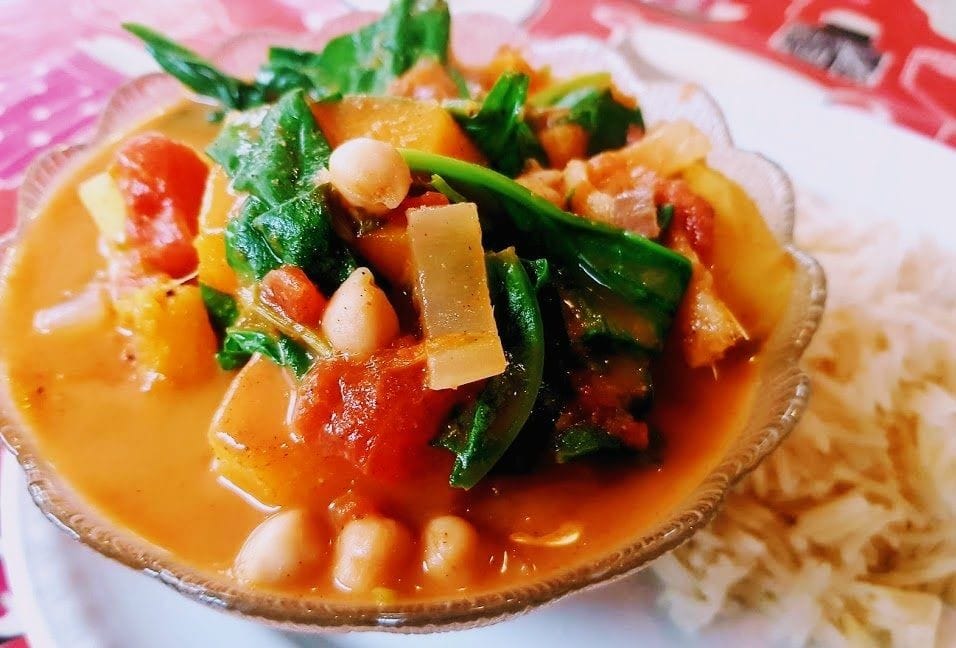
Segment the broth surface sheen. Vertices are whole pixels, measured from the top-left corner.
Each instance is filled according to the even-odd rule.
[[[209,423],[235,373],[218,370],[212,379],[183,389],[160,382],[145,391],[123,353],[124,337],[110,326],[42,334],[33,329],[33,314],[81,291],[105,263],[97,251],[97,230],[76,195],[77,184],[104,168],[116,143],[98,152],[55,193],[16,250],[2,287],[0,344],[5,382],[21,417],[39,441],[44,456],[86,501],[108,518],[194,566],[209,571],[228,570],[246,537],[270,512],[217,476],[207,435]],[[657,369],[658,395],[652,420],[661,428],[665,441],[662,465],[645,467],[584,462],[550,466],[529,475],[492,476],[467,493],[447,487],[398,490],[390,495],[389,514],[416,530],[434,514],[453,513],[467,518],[480,532],[480,566],[467,588],[469,594],[512,587],[571,569],[622,546],[657,523],[684,500],[715,465],[749,415],[760,356],[730,359],[721,365],[718,379],[710,369],[689,370],[679,361],[666,361]],[[207,106],[185,103],[139,128],[158,131],[202,150],[219,128],[206,120]],[[396,587],[401,598],[423,600],[449,593],[411,569]],[[581,531],[579,540],[567,546],[533,546],[508,540],[514,532],[540,536],[558,531],[571,524]],[[325,576],[285,587],[333,599],[350,599]],[[324,513],[327,502],[314,503]]]

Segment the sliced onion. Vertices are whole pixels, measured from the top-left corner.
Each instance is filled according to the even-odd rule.
[[[558,529],[543,535],[535,535],[523,532],[515,532],[510,534],[509,538],[513,543],[532,546],[547,547],[553,548],[569,546],[577,543],[582,534],[583,530],[579,524],[567,522],[561,525]]]
[[[65,329],[72,329],[97,326],[105,322],[109,316],[109,304],[103,287],[98,284],[92,284],[80,293],[66,300],[48,308],[35,312],[33,320],[33,329],[42,334],[48,334]]]
[[[669,177],[679,173],[693,164],[705,159],[711,148],[710,142],[706,135],[690,122],[685,120],[678,120],[657,125],[650,130],[645,137],[625,149],[629,159],[633,164],[650,168],[665,177]]]
[[[461,203],[445,206],[408,210],[408,235],[415,277],[415,295],[420,307],[426,342],[429,385],[432,390],[452,388],[502,373],[507,365],[491,305],[477,210],[474,203]]]

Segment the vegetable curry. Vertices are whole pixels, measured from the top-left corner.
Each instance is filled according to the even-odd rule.
[[[254,81],[237,79],[145,27],[130,25],[162,67],[207,101],[187,100],[99,150],[55,193],[9,258],[3,280],[0,341],[5,388],[48,459],[77,492],[110,519],[201,569],[226,572],[246,585],[362,602],[426,599],[503,589],[560,573],[622,547],[674,510],[711,470],[748,416],[762,347],[790,294],[790,262],[742,189],[705,165],[709,140],[686,121],[644,125],[638,104],[602,73],[561,80],[506,48],[484,69],[462,69],[448,53],[448,13],[442,2],[396,2],[381,19],[312,53],[274,47]]]

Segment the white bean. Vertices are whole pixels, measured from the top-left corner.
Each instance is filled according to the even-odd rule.
[[[471,572],[475,558],[478,544],[478,535],[471,523],[457,516],[447,515],[431,519],[424,528],[422,536],[423,556],[423,567],[427,576],[435,580],[458,584],[466,581]]]
[[[388,586],[409,555],[412,543],[411,536],[405,528],[394,520],[374,516],[351,521],[344,526],[336,541],[333,574],[337,586],[347,591],[368,592],[375,588]]]
[[[314,569],[319,565],[327,553],[328,539],[311,519],[302,510],[287,510],[271,516],[257,526],[249,535],[234,561],[233,573],[241,582],[264,584],[275,584],[293,579]]]
[[[397,207],[406,196],[411,184],[411,174],[408,166],[395,147],[380,141],[369,138],[356,138],[343,143],[332,152],[329,161],[329,177],[332,185],[348,203],[375,214],[381,214]]]
[[[348,356],[361,360],[388,344],[399,335],[399,323],[396,313],[384,292],[375,284],[372,273],[366,268],[357,268],[334,293],[328,303],[322,319],[322,331],[335,350]]]

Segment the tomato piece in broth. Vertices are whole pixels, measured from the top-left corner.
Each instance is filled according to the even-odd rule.
[[[407,196],[397,207],[386,214],[385,219],[390,222],[403,225],[407,224],[407,210],[425,207],[447,206],[451,201],[442,193],[434,191],[427,191],[417,196]]]
[[[183,277],[195,271],[198,264],[198,255],[193,243],[198,227],[198,217],[209,168],[192,148],[157,133],[145,133],[127,140],[117,151],[111,172],[124,198],[127,209],[126,234],[130,244],[140,255],[145,266],[152,270],[164,272],[172,277]]]
[[[296,432],[318,450],[343,457],[367,475],[381,481],[392,482],[431,476],[437,471],[448,474],[451,455],[429,445],[454,405],[465,396],[465,390],[432,390],[428,389],[423,346],[405,339],[397,345],[378,352],[368,360],[360,363],[339,357],[320,363],[302,380],[296,404],[293,424]]]
[[[328,301],[300,267],[288,265],[267,272],[261,283],[260,294],[262,300],[277,309],[291,319],[305,326],[317,326]]]

